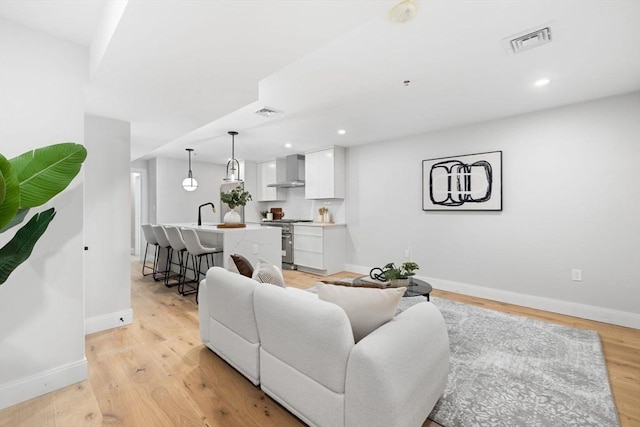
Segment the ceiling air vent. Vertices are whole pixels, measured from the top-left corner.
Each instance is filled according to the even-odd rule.
[[[550,43],[552,39],[551,25],[545,25],[545,26],[530,30],[514,35],[503,40],[503,44],[508,53],[514,54]]]
[[[269,118],[283,113],[282,112],[266,106],[254,112],[256,114]]]

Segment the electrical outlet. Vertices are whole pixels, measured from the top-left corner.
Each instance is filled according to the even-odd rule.
[[[572,269],[571,272],[571,277],[572,281],[582,281],[582,271],[579,269]]]
[[[253,254],[256,255],[258,254],[258,248],[259,250],[258,244],[254,244],[253,247]]]

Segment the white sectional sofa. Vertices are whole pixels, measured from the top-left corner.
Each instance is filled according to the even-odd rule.
[[[214,266],[200,286],[199,311],[201,336],[205,344],[269,395],[309,425],[325,427],[347,426],[352,427],[400,427],[421,426],[444,390],[449,370],[449,342],[445,323],[438,309],[429,302],[417,303],[355,344],[347,314],[339,306],[319,299],[315,294],[297,289],[261,284],[249,278]]]

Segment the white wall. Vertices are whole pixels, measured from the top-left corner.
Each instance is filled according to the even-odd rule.
[[[154,167],[155,172],[150,180],[156,182],[153,186],[155,190],[155,210],[156,214],[155,223],[163,224],[172,223],[196,223],[198,216],[198,206],[208,202],[213,202],[216,207],[216,212],[212,213],[210,207],[202,207],[202,223],[220,223],[219,209],[220,205],[220,187],[224,174],[224,166],[201,162],[197,162],[192,159],[192,168],[193,176],[197,181],[199,186],[197,190],[190,192],[185,191],[181,185],[188,172],[188,157],[186,151],[184,160],[180,160],[168,158],[157,158],[149,161]]]
[[[32,209],[28,217],[53,205],[58,213],[35,247],[29,259],[12,273],[7,282],[0,286],[0,409],[85,379],[87,375],[86,360],[84,356],[83,268],[83,179],[82,172],[67,189],[44,207]],[[88,52],[77,46],[22,27],[5,20],[0,20],[0,148],[8,159],[32,149],[60,142],[70,141],[83,143],[83,87],[87,71]],[[14,235],[16,228],[0,235],[0,245],[4,245]]]
[[[435,287],[640,328],[640,109],[640,94],[636,93],[428,134],[385,143],[349,148],[347,164],[347,218],[349,234],[348,261],[351,269],[366,272],[371,267],[404,260],[405,248],[411,245],[414,259],[420,266],[419,275],[429,279]],[[503,212],[426,212],[421,210],[421,159],[503,150]],[[572,282],[570,271],[575,268],[582,270],[582,282]]]
[[[346,219],[345,204],[345,200],[339,199],[309,200],[305,198],[305,187],[283,189],[286,193],[286,200],[274,202],[260,202],[261,210],[269,210],[273,207],[281,207],[285,214],[285,218],[297,219],[314,220],[318,214],[318,210],[322,207],[328,208],[330,212],[332,220],[338,223],[344,223]]]
[[[261,203],[257,202],[257,163],[250,161],[241,161],[241,177],[244,181],[244,189],[252,195],[252,200],[248,202],[244,209],[245,218],[245,222],[260,222],[261,220],[260,207]]]
[[[84,208],[85,222],[84,237],[88,249],[85,253],[85,332],[88,334],[131,323],[133,316],[131,306],[131,272],[130,249],[131,224],[130,150],[130,126],[128,122],[87,115],[85,119],[85,142],[88,152],[85,168],[85,201]]]

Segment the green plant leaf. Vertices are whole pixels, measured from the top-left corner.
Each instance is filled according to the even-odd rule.
[[[60,143],[30,151],[10,160],[18,179],[20,187],[20,208],[27,208],[40,206],[65,189],[78,173],[87,154],[86,150],[82,145],[73,143]]]
[[[0,153],[0,229],[4,229],[7,224],[12,220],[18,211],[20,199],[20,190],[17,175],[9,160],[8,160]]]
[[[12,272],[31,255],[33,248],[38,240],[46,230],[49,224],[54,218],[56,213],[54,207],[42,212],[34,215],[16,234],[4,247],[0,248],[0,286],[4,283]]]
[[[0,172],[0,203],[1,205],[4,201],[6,193],[6,185],[4,177],[4,176],[1,169]],[[3,157],[4,161],[5,160],[7,159]]]
[[[13,227],[23,222],[24,219],[30,210],[31,209],[18,209],[17,213],[15,215],[4,228],[0,229],[0,234],[3,233]]]
[[[245,206],[248,201],[252,200],[252,197],[249,192],[243,189],[243,187],[235,187],[230,192],[221,192],[221,201],[227,204],[232,210],[237,206]]]

